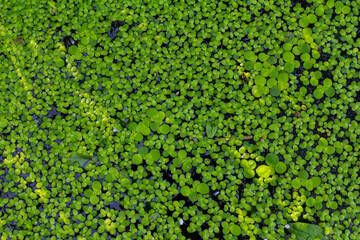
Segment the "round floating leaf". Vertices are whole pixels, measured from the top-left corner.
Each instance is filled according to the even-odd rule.
[[[310,24],[313,24],[317,22],[318,20],[316,15],[312,13],[311,12],[308,16],[308,20]]]
[[[277,79],[273,78],[271,78],[267,80],[267,86],[268,88],[272,88],[276,86],[277,86]]]
[[[153,132],[157,131],[160,125],[160,123],[158,122],[152,122],[150,125],[150,127]]]
[[[178,158],[175,158],[173,162],[173,165],[176,167],[181,165],[182,163],[182,159]]]
[[[268,61],[266,60],[270,57],[268,55],[264,53],[260,53],[259,56],[259,60],[262,62]]]
[[[271,78],[277,78],[279,76],[279,72],[276,70],[274,69],[270,71],[269,76]]]
[[[287,62],[293,62],[295,58],[294,54],[291,52],[284,52],[283,57],[284,61]]]
[[[271,56],[270,58],[269,56],[268,63],[272,65],[273,65],[277,63],[277,58],[273,56]]]
[[[330,208],[334,210],[338,209],[338,203],[334,201],[332,201],[331,203],[330,201],[329,208]]]
[[[183,164],[182,169],[185,173],[186,172],[190,171],[192,169],[192,165],[190,161],[187,161]]]
[[[139,141],[137,142],[141,142],[143,139],[143,135],[139,133],[135,133],[134,136],[134,140]]]
[[[196,192],[193,190],[192,190],[189,195],[189,197],[190,201],[194,202],[198,200],[198,196]]]
[[[280,75],[279,76],[278,81],[278,85],[280,89],[280,90],[284,90],[288,88],[289,88],[288,76],[286,73],[286,76],[282,74]]]
[[[308,172],[304,170],[301,170],[299,173],[299,178],[305,180],[307,180],[309,176]]]
[[[270,89],[270,94],[275,97],[279,96],[281,93],[281,91],[279,87],[277,86],[274,87]]]
[[[68,52],[69,54],[74,55],[78,54],[79,52],[78,48],[74,45],[73,45],[69,47]]]
[[[151,131],[149,127],[148,127],[143,123],[142,123],[138,125],[137,129],[141,134],[146,136],[150,135]],[[141,139],[140,141],[142,141]]]
[[[335,94],[335,89],[332,87],[327,87],[325,90],[325,92],[326,96],[331,97],[333,97]]]
[[[328,146],[328,142],[327,139],[323,138],[322,136],[319,140],[319,146],[323,147],[327,147]]]
[[[325,148],[325,153],[328,153],[326,154],[331,155],[335,153],[335,148],[333,146],[329,146]]]
[[[299,189],[301,186],[301,182],[300,178],[296,178],[292,180],[292,187],[295,189]]]
[[[287,168],[286,164],[282,162],[281,162],[277,163],[277,164],[275,168],[275,170],[278,174],[282,174],[286,172]]]
[[[133,122],[130,122],[128,125],[128,129],[131,131],[135,131],[137,128],[137,123]]]
[[[168,134],[170,131],[170,126],[166,124],[162,125],[161,125],[158,130],[159,133],[162,134]]]
[[[159,110],[156,116],[153,120],[155,121],[162,122],[165,118],[166,116],[164,112],[160,111]]]
[[[309,21],[306,15],[302,17],[299,21],[299,25],[303,28],[304,28],[308,27],[309,23]]]
[[[348,6],[346,5],[342,7],[342,12],[344,15],[348,14],[351,10],[352,9]]]
[[[301,87],[300,90],[300,92],[304,97],[307,93],[307,89],[305,87]]]
[[[146,110],[146,112],[147,116],[151,119],[153,119],[157,117],[158,111],[154,108],[150,108]]]
[[[248,160],[250,161],[244,160],[243,159],[242,166],[245,168],[251,170],[255,168],[256,168],[256,162],[253,160]]]
[[[131,183],[129,179],[127,178],[123,178],[121,181],[121,185],[124,187],[126,187],[130,186]]]
[[[310,60],[310,54],[308,53],[303,53],[303,55],[302,53],[300,57],[301,59],[301,60],[305,62]]]
[[[159,160],[160,158],[160,151],[157,149],[152,149],[150,152],[150,157],[153,162],[154,160],[154,162]]]
[[[311,50],[311,46],[310,45],[305,43],[306,44],[302,44],[300,47],[301,53],[309,53]]]
[[[290,52],[292,50],[293,46],[293,44],[291,43],[284,43],[282,49],[283,47],[284,52]]]
[[[304,68],[307,69],[311,69],[313,65],[314,64],[310,61],[305,61],[303,65]]]
[[[309,207],[313,207],[316,201],[315,200],[313,197],[308,197],[306,201],[306,203]]]
[[[273,153],[268,153],[265,158],[266,163],[270,166],[274,168],[275,168],[278,162],[279,162],[279,158],[277,154]]]
[[[323,85],[326,87],[331,87],[332,85],[332,80],[328,78],[326,78],[325,80],[324,78]]]
[[[261,86],[255,85],[252,90],[253,96],[257,98],[261,97],[263,94],[263,89],[265,89]]]
[[[178,157],[181,159],[183,159],[187,157],[187,152],[186,151],[182,149],[182,151],[181,149],[178,153]]]
[[[97,205],[99,203],[99,199],[98,196],[94,195],[95,196],[90,197],[90,203],[94,205]]]
[[[315,9],[315,13],[316,15],[321,16],[324,14],[324,9],[323,5],[321,5]]]
[[[300,47],[296,46],[294,46],[292,52],[296,55],[300,55],[301,54],[301,50]]]
[[[198,185],[197,189],[199,193],[204,194],[208,194],[209,192],[209,188],[207,184],[206,183],[202,183]]]
[[[263,76],[259,75],[258,74],[255,78],[255,84],[260,86],[264,86],[266,84],[266,80]]]
[[[182,186],[180,190],[180,193],[184,196],[189,196],[190,192],[190,190],[189,186],[185,186],[187,185],[183,186]]]
[[[136,165],[137,165],[141,164],[143,159],[142,158],[140,154],[135,154],[132,159],[132,162]]]
[[[59,67],[60,67],[60,68],[65,66],[65,61],[63,59],[59,58],[58,57],[55,61],[56,66]]]
[[[7,127],[8,123],[8,120],[4,119],[0,119],[0,128],[4,128]]]
[[[142,218],[141,223],[143,226],[148,226],[150,224],[148,216],[146,216]]]
[[[287,83],[289,78],[287,73],[285,72],[283,72],[279,74],[278,77],[278,82],[286,82]]]
[[[245,52],[244,56],[246,60],[252,61],[256,61],[257,59],[257,57],[253,51],[248,51],[246,52]]]
[[[105,180],[105,181],[109,183],[115,181],[116,177],[115,178],[114,174],[108,173],[107,175],[106,173]]]
[[[254,69],[257,71],[261,71],[263,68],[263,64],[260,62],[256,62],[254,66]]]
[[[150,118],[145,118],[141,123],[142,125],[146,127],[150,127],[151,122]]]
[[[85,37],[81,38],[81,44],[86,45],[88,45],[90,42],[90,38],[88,37]]]
[[[314,86],[317,86],[319,82],[318,83],[318,79],[315,78],[311,78],[310,80],[310,84]]]
[[[321,99],[323,97],[324,93],[324,91],[320,88],[316,88],[318,89],[315,89],[314,93],[314,97],[317,99]]]
[[[250,71],[252,70],[255,64],[255,62],[253,61],[247,61],[244,65],[245,70]]]
[[[317,188],[319,185],[320,187],[321,181],[320,177],[312,177],[310,180],[311,185],[313,188]]]
[[[241,232],[241,228],[237,225],[232,225],[230,228],[231,233],[235,236],[240,236]]]
[[[256,170],[256,172],[260,177],[265,178],[269,177],[273,172],[273,168],[270,167],[266,165],[260,165]]]
[[[147,155],[148,153],[148,148],[144,146],[141,146],[138,151],[141,156],[143,157]]]
[[[87,189],[84,191],[84,195],[88,198],[90,198],[94,195],[94,191],[91,189]]]
[[[94,181],[92,184],[92,189],[96,195],[102,194],[101,193],[102,186],[101,183],[99,181]]]
[[[255,171],[254,170],[246,169],[244,171],[244,176],[247,178],[253,178],[255,175]]]
[[[316,71],[315,74],[315,78],[317,79],[321,79],[322,78],[322,74],[321,71]],[[326,80],[325,78],[324,82],[325,84],[325,80]],[[331,81],[329,78],[330,82],[331,82]]]

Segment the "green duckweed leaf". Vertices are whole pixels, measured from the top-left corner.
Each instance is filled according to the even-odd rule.
[[[299,189],[301,186],[301,179],[300,178],[296,178],[292,180],[292,187],[295,189]]]
[[[295,58],[294,54],[291,52],[284,52],[283,57],[285,62],[293,62]]]
[[[316,187],[320,186],[321,182],[321,178],[319,177],[313,177],[310,179],[310,183],[313,188],[318,188]]]
[[[90,198],[94,195],[94,191],[91,189],[87,189],[84,191],[84,195],[88,198]]]
[[[90,198],[90,202],[91,204],[96,205],[99,203],[99,197],[95,195],[91,197]]]
[[[161,134],[168,134],[170,131],[170,126],[166,124],[163,124],[165,125],[161,125],[158,129],[158,132]]]
[[[136,165],[140,165],[141,164],[143,159],[142,158],[140,154],[135,154],[132,159],[132,162]]]
[[[324,91],[320,88],[316,88],[318,89],[315,89],[314,93],[314,97],[317,99],[321,99],[323,97],[324,93]]]
[[[72,55],[76,55],[78,52],[79,54],[79,52],[78,48],[74,45],[73,45],[69,47],[68,52],[68,53]]]
[[[270,166],[274,168],[275,168],[278,162],[279,162],[279,158],[277,154],[273,153],[268,153],[265,158],[266,163]]]
[[[178,157],[181,159],[183,159],[187,157],[187,152],[186,151],[182,149],[182,151],[181,149],[178,153]]]
[[[231,233],[235,236],[240,236],[241,232],[241,230],[240,226],[234,224],[234,226],[233,224],[230,228]]]
[[[182,167],[182,170],[185,172],[189,172],[191,170],[192,166],[191,162],[190,161],[186,161],[186,163],[185,161]]]
[[[55,63],[57,67],[61,67],[60,68],[65,66],[65,61],[63,59],[59,58],[57,58],[56,60],[55,58]]]
[[[266,82],[266,78],[260,75],[257,75],[255,78],[255,84],[261,86],[265,86]]]
[[[92,184],[92,189],[96,195],[102,194],[101,193],[102,186],[101,183],[99,181],[94,181]]]
[[[256,170],[256,172],[260,177],[265,178],[269,177],[273,172],[273,168],[266,165],[260,165]]]
[[[280,88],[277,86],[274,87],[270,89],[270,94],[275,97],[276,97],[280,96],[281,92]]]
[[[138,151],[141,156],[144,157],[148,154],[148,148],[144,146],[141,146]]]
[[[155,162],[156,160],[157,162],[160,158],[160,151],[157,149],[152,149],[149,154],[150,159]]]
[[[8,123],[8,120],[4,119],[0,119],[0,128],[4,128],[7,127]]]
[[[262,96],[263,94],[263,92],[264,88],[262,86],[256,85],[252,88],[252,93],[254,97],[258,98]]]
[[[88,37],[85,37],[81,38],[81,44],[86,45],[88,45],[90,42],[90,38]]]
[[[206,183],[202,183],[198,185],[197,190],[199,193],[204,194],[208,194],[209,192],[209,188],[207,184]]]
[[[244,176],[247,178],[253,178],[255,175],[255,171],[250,169],[244,169]]]
[[[335,89],[332,87],[327,87],[325,90],[325,94],[327,97],[331,97],[335,96]]]
[[[278,174],[282,174],[286,172],[287,168],[286,164],[282,162],[278,162],[276,165],[275,170]]]
[[[184,196],[189,196],[190,192],[190,187],[185,185],[186,186],[182,186],[180,190],[180,193]]]

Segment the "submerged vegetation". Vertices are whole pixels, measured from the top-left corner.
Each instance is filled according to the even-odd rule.
[[[360,5],[357,1],[290,0],[233,1],[75,1],[30,1],[8,0],[0,3],[0,231],[1,239],[95,239],[264,239],[273,240],[296,239],[360,239],[359,171],[360,135],[359,27]]]

